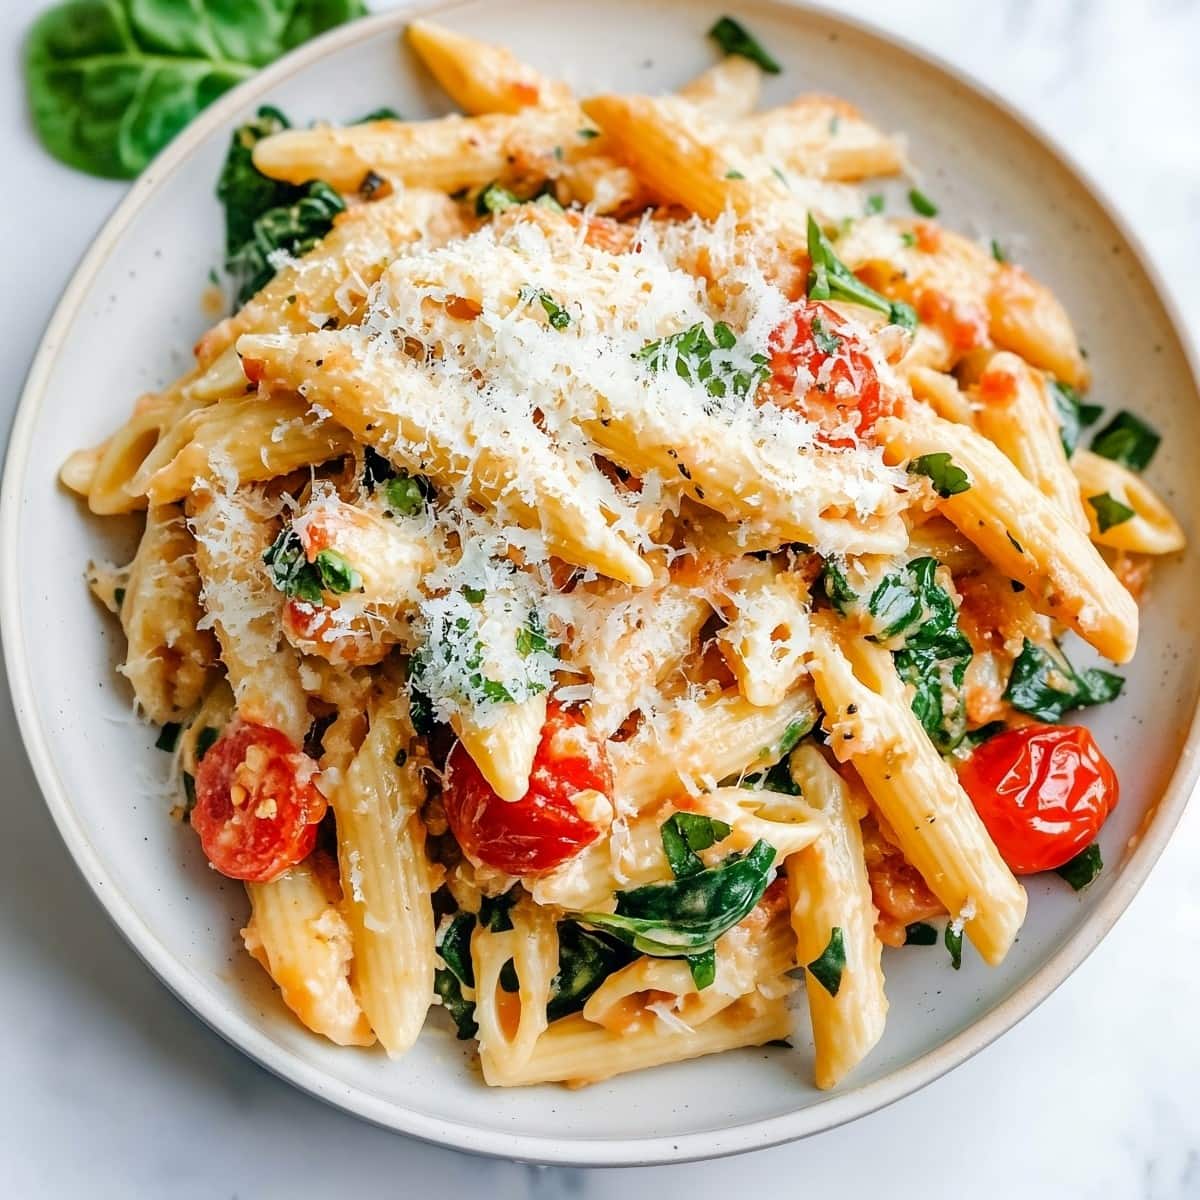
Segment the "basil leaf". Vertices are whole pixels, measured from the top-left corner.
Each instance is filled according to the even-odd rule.
[[[953,921],[949,921],[946,926],[944,936],[944,943],[950,955],[952,967],[957,971],[961,968],[963,948],[963,934],[961,929],[955,930]]]
[[[770,55],[747,29],[731,17],[726,16],[719,19],[709,31],[708,36],[714,39],[725,54],[744,57],[755,63],[769,74],[779,74],[782,69],[778,62]]]
[[[685,812],[676,812],[661,826],[661,836],[665,855],[675,878],[682,878],[704,871],[704,865],[697,852],[707,849],[730,835],[731,829],[727,823],[704,815]]]
[[[254,221],[265,211],[292,202],[300,192],[296,186],[273,179],[259,172],[253,163],[253,149],[260,140],[291,127],[287,117],[279,110],[271,106],[261,106],[255,117],[235,129],[218,180],[216,194],[224,209],[226,234],[225,243],[227,256],[233,254],[252,237]]]
[[[1091,448],[1093,452],[1123,465],[1136,472],[1144,470],[1152,460],[1161,441],[1161,436],[1150,426],[1128,411],[1122,411],[1092,438]]]
[[[924,475],[929,478],[937,494],[943,498],[948,498],[966,491],[971,487],[971,482],[965,471],[953,463],[951,456],[948,452],[938,452],[922,455],[910,461],[907,467],[907,473]]]
[[[906,927],[905,945],[918,945],[923,946],[934,945],[937,940],[937,931],[935,927],[924,922],[915,922]]]
[[[582,1009],[587,1000],[609,975],[627,965],[637,957],[637,953],[622,942],[586,928],[571,920],[558,923],[559,949],[558,971],[551,984],[551,994],[547,1007],[547,1019],[553,1021]]]
[[[1072,386],[1049,376],[1047,380],[1047,390],[1060,425],[1060,438],[1068,458],[1073,454],[1078,444],[1082,429],[1095,423],[1102,411],[1101,406],[1084,403],[1078,390]]]
[[[759,900],[774,874],[775,849],[762,839],[745,855],[733,854],[717,866],[671,882],[652,884],[618,894],[616,913],[574,913],[573,918],[599,930],[606,931],[642,953],[657,957],[689,957],[712,949],[718,938],[747,916]]]
[[[23,63],[27,97],[38,137],[51,154],[75,168],[110,178],[131,179],[210,102],[284,53],[316,35],[364,13],[363,0],[262,0],[239,4],[207,0],[73,0],[50,9],[34,22],[25,43]]]
[[[807,965],[807,969],[832,998],[837,996],[846,962],[843,930],[839,927],[833,927],[828,944],[817,959]]]
[[[922,216],[929,218],[937,217],[939,210],[938,206],[917,188],[911,188],[908,193],[908,199],[913,210]]]
[[[474,1037],[479,1030],[474,1017],[475,1005],[463,997],[462,984],[452,971],[446,968],[438,968],[435,972],[433,988],[456,1025],[458,1040],[467,1040]]]
[[[716,974],[715,948],[702,953],[691,955],[686,959],[695,985],[698,991],[704,990],[715,982]]]
[[[918,322],[916,311],[907,303],[890,301],[857,278],[836,255],[832,245],[810,212],[807,225],[807,247],[811,265],[807,283],[807,293],[810,299],[832,299],[856,303],[885,314],[892,323],[911,330],[915,328]]]
[[[390,106],[381,106],[360,116],[348,124],[357,125],[371,123],[384,120],[395,121],[403,120],[402,113]]]
[[[1087,847],[1062,866],[1056,868],[1056,872],[1077,892],[1082,890],[1091,884],[1100,873],[1103,867],[1103,863],[1098,843],[1093,843]]]
[[[1133,518],[1136,514],[1134,509],[1117,500],[1108,493],[1103,493],[1096,496],[1088,497],[1088,503],[1095,510],[1098,530],[1102,533]]]
[[[1078,674],[1056,644],[1055,654],[1025,638],[1022,651],[1014,662],[1004,698],[1016,708],[1044,722],[1053,723],[1061,722],[1067,710],[1101,704],[1113,700],[1119,695],[1124,683],[1123,677],[1100,669],[1090,669]]]
[[[722,322],[717,322],[710,337],[703,323],[698,323],[676,334],[647,343],[632,356],[653,371],[672,370],[688,384],[701,383],[710,396],[723,399],[728,393],[738,399],[749,398],[769,373],[766,356],[757,353],[749,356],[753,367],[749,372],[733,369],[728,354],[718,356],[718,362],[713,362],[714,352],[734,350],[738,341],[730,327]]]

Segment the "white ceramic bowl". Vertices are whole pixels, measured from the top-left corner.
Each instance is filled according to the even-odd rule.
[[[81,574],[89,557],[121,554],[121,531],[90,518],[56,483],[56,469],[71,449],[101,439],[125,414],[134,396],[178,374],[205,320],[198,302],[208,271],[220,261],[221,218],[212,190],[231,128],[262,102],[278,103],[296,119],[348,119],[386,102],[413,116],[445,110],[442,95],[398,44],[405,15],[393,13],[339,30],[289,56],[212,107],[134,185],[80,266],[45,335],[18,412],[7,463],[0,528],[0,613],[17,715],[47,803],[82,872],[119,928],[163,981],[205,1021],[265,1066],[315,1095],[385,1126],[462,1149],[547,1162],[593,1164],[662,1162],[760,1148],[834,1126],[905,1095],[981,1049],[1044,999],[1095,946],[1138,889],[1180,816],[1196,774],[1197,662],[1200,656],[1195,557],[1164,563],[1155,578],[1140,650],[1122,701],[1088,717],[1121,774],[1124,797],[1101,839],[1108,867],[1099,882],[1078,898],[1056,879],[1032,878],[1029,921],[1004,966],[990,971],[970,956],[957,974],[938,948],[889,952],[885,961],[891,1010],[886,1037],[849,1085],[826,1095],[810,1086],[811,1056],[801,1012],[796,1050],[743,1051],[618,1079],[583,1090],[487,1090],[447,1028],[435,1022],[404,1060],[330,1046],[296,1025],[236,939],[246,911],[242,889],[206,869],[194,836],[168,819],[152,732],[132,721],[127,690],[112,669],[119,651],[117,632],[87,595]],[[805,90],[829,91],[854,101],[887,128],[906,130],[923,185],[952,227],[1001,238],[1064,298],[1091,356],[1099,401],[1144,412],[1165,436],[1150,475],[1189,529],[1196,530],[1200,480],[1187,449],[1200,441],[1200,405],[1181,330],[1134,240],[1059,150],[998,100],[914,49],[822,10],[740,0],[734,8],[788,68],[767,86],[768,104]],[[668,90],[713,60],[704,33],[728,0],[610,0],[564,6],[560,0],[472,0],[439,8],[442,21],[508,45],[532,62],[586,90]]]

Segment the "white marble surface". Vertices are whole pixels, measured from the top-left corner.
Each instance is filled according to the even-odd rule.
[[[849,1127],[794,1146],[718,1163],[620,1172],[550,1170],[478,1160],[416,1143],[337,1114],[272,1078],[204,1028],[160,986],[109,925],[74,870],[43,808],[16,736],[6,693],[0,688],[0,789],[7,821],[0,848],[0,1177],[11,1196],[290,1197],[322,1194],[459,1196],[471,1188],[496,1197],[726,1196],[734,1191],[920,1197],[1200,1197],[1200,917],[1194,864],[1200,856],[1200,807],[1193,806],[1149,882],[1109,939],[1060,991],[1002,1041],[924,1092]],[[1195,0],[907,0],[842,0],[841,6],[939,51],[1036,115],[1103,183],[1147,242],[1194,329],[1200,325],[1200,3]],[[0,359],[0,426],[6,428],[37,339],[75,262],[123,189],[73,173],[42,155],[27,127],[17,64],[20,33],[46,0],[6,0],[0,127],[6,170],[6,284],[0,296],[6,351]]]

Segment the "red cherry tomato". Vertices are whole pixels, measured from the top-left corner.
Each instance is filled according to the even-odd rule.
[[[318,823],[326,812],[326,801],[313,782],[316,762],[297,750],[285,735],[270,727],[238,721],[229,727],[198,763],[195,782],[196,802],[190,821],[212,866],[228,877],[253,882],[268,882],[307,856],[314,847]]]
[[[588,732],[579,716],[551,702],[534,762],[528,792],[516,802],[503,801],[489,785],[460,742],[455,745],[447,760],[443,802],[450,827],[467,859],[515,875],[539,874],[553,869],[596,839],[600,830],[580,815],[573,802],[578,793],[592,789],[611,797],[613,775],[602,743]]]
[[[821,440],[832,446],[852,446],[853,438],[847,436],[847,426],[860,437],[868,436],[883,410],[882,390],[876,371],[864,344],[849,331],[846,322],[829,306],[819,303],[806,303],[776,329],[770,339],[771,398],[778,406],[797,409],[822,428]]]
[[[960,778],[1005,862],[1018,874],[1028,874],[1058,868],[1088,846],[1119,799],[1116,773],[1096,746],[1090,732],[1084,727],[1033,724],[1001,733],[980,745],[960,770]]]

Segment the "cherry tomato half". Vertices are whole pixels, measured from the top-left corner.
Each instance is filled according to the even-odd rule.
[[[596,839],[601,830],[582,816],[573,802],[578,793],[593,790],[611,798],[612,774],[603,743],[589,733],[579,716],[551,701],[534,762],[528,792],[516,802],[503,801],[489,785],[460,742],[454,746],[447,760],[443,803],[450,827],[467,859],[515,875],[539,874],[553,869]]]
[[[960,778],[1005,862],[1019,875],[1054,869],[1069,861],[1093,840],[1105,820],[1118,801],[1118,783],[1114,770],[1096,746],[1090,732],[1085,727],[1033,724],[1001,733],[980,745],[960,770]]]
[[[318,824],[326,810],[326,801],[313,782],[317,763],[296,749],[284,734],[267,726],[238,721],[229,727],[198,763],[195,782],[196,802],[190,821],[212,866],[228,877],[253,882],[268,882],[307,856],[314,847]]]
[[[802,305],[774,331],[770,339],[771,399],[781,407],[798,409],[822,428],[822,441],[831,446],[851,446],[854,440],[845,434],[848,426],[860,437],[868,436],[883,410],[882,390],[876,371],[864,344],[849,331],[846,323],[830,306],[813,302]]]

